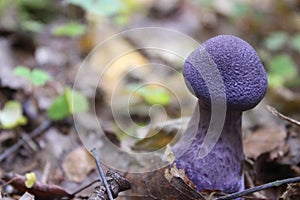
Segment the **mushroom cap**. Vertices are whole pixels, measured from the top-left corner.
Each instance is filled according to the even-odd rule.
[[[250,44],[238,37],[229,35],[220,35],[210,39],[205,42],[197,49],[190,54],[184,63],[183,74],[187,85],[192,93],[197,97],[210,105],[212,93],[215,95],[216,99],[222,99],[219,95],[226,94],[227,108],[231,110],[242,111],[250,109],[257,105],[265,95],[268,85],[266,72],[262,63],[257,53]],[[220,75],[223,86],[221,88],[220,84],[214,84],[218,82],[216,73],[219,73]]]

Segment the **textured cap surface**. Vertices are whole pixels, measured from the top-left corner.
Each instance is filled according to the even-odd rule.
[[[229,35],[219,35],[206,41],[187,58],[184,64],[183,73],[185,80],[190,90],[198,97],[210,104],[212,93],[217,96],[222,94],[226,94],[226,98],[228,109],[242,111],[250,109],[256,106],[265,95],[268,86],[266,72],[260,59],[253,47],[243,40],[237,37]],[[216,77],[222,77],[222,81],[224,85],[216,84]],[[216,72],[221,76],[217,76]],[[213,70],[215,68],[218,70]]]

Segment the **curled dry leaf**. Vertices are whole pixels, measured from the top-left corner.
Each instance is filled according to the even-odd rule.
[[[26,192],[26,191],[35,196],[36,199],[51,200],[56,199],[60,199],[64,197],[70,198],[74,196],[72,195],[67,192],[62,188],[58,186],[54,185],[43,184],[43,183],[37,181],[31,188],[27,188],[25,185],[26,177],[16,174],[11,173],[7,174],[4,174],[1,179],[7,183],[11,185],[17,190],[22,193]]]
[[[196,189],[196,187],[189,179],[186,175],[184,170],[183,169],[179,169],[175,166],[177,165],[173,165],[170,169],[166,169],[165,172],[165,177],[170,181],[172,181],[172,177],[173,179],[174,177],[182,179],[187,185],[193,189]],[[168,177],[170,178],[167,178]]]
[[[119,174],[119,173],[109,170],[106,174],[106,178],[111,190],[112,194],[114,197],[115,199],[118,195],[118,193],[123,191],[128,190],[131,188],[131,183],[124,177]]]
[[[106,176],[107,182],[109,186],[113,197],[116,198],[120,192],[128,190],[131,188],[131,185],[129,181],[118,173],[110,170],[108,170],[106,174]],[[106,189],[103,185],[99,186],[96,186],[92,194],[90,195],[89,200],[109,200],[109,198],[107,194]]]
[[[132,184],[132,189],[130,194],[129,192],[130,199],[134,199],[138,200],[143,199],[158,199],[163,200],[161,199],[184,200],[204,200],[205,198],[193,188],[184,181],[188,180],[183,171],[179,171],[178,169],[170,167],[166,167],[159,170],[154,171],[145,173],[141,175],[137,174],[127,174],[127,177]]]
[[[280,198],[280,200],[296,200],[300,199],[300,183],[295,183],[293,184],[288,184],[287,188],[283,195]]]

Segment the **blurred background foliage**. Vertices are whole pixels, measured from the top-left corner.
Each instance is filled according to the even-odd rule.
[[[64,19],[69,22],[56,27],[52,30],[52,34],[59,37],[64,36],[74,37],[81,36],[88,31],[87,26],[93,23],[93,20],[101,18],[107,21],[111,21],[115,27],[123,27],[135,21],[136,17],[156,15],[157,11],[157,17],[164,12],[176,15],[176,11],[181,10],[180,6],[184,7],[183,3],[189,5],[192,13],[196,10],[203,13],[199,15],[199,24],[203,20],[208,31],[215,28],[218,32],[218,28],[213,26],[222,26],[223,21],[226,20],[226,27],[234,29],[241,35],[245,35],[245,39],[256,46],[270,74],[270,87],[285,86],[300,86],[297,77],[299,62],[296,55],[300,53],[300,36],[299,29],[300,25],[299,2],[295,0],[258,1],[240,0],[231,0],[227,1],[213,0],[165,0],[160,3],[151,0],[147,1],[141,0],[88,0],[84,1],[78,0],[53,1],[49,0],[2,0],[0,3],[0,26],[2,31],[11,31],[38,32],[42,31],[44,26],[50,23]],[[198,37],[203,33],[192,33]],[[201,17],[211,17],[211,19],[201,19]],[[207,34],[205,30],[203,35]],[[187,19],[186,23],[190,23]]]
[[[42,37],[48,33],[54,37],[63,38],[67,37],[79,41],[81,57],[85,55],[95,46],[97,42],[103,40],[112,33],[132,28],[147,26],[155,26],[169,28],[183,32],[201,42],[217,34],[232,34],[240,36],[252,44],[259,53],[266,67],[269,77],[269,85],[272,98],[281,94],[275,91],[280,87],[298,96],[300,85],[299,75],[300,27],[299,1],[293,0],[260,1],[256,0],[230,0],[226,1],[218,0],[164,0],[160,1],[148,0],[88,0],[84,1],[78,0],[17,0],[13,1],[3,0],[0,3],[0,31],[2,35],[13,35],[13,43],[20,46],[20,39],[33,49],[37,41],[35,35]],[[146,104],[152,101],[147,93],[156,95],[156,99],[162,99],[164,106],[172,102],[169,97],[165,96],[169,93],[159,89],[157,93],[148,89],[143,89],[138,92],[143,98]],[[134,42],[131,37],[130,42]]]
[[[274,119],[264,106],[270,104],[289,116],[300,117],[300,81],[299,77],[300,63],[300,0],[294,0],[79,0],[0,0],[0,124],[1,134],[7,137],[1,140],[0,152],[8,148],[19,139],[17,134],[11,134],[10,130],[29,132],[44,120],[61,121],[71,124],[69,119],[79,112],[76,128],[94,144],[104,142],[96,139],[99,132],[99,125],[87,111],[94,108],[107,138],[117,146],[135,151],[151,151],[156,150],[172,142],[176,134],[183,131],[194,110],[195,98],[188,92],[182,76],[183,57],[167,52],[160,52],[145,48],[138,49],[152,44],[161,45],[161,49],[170,49],[187,54],[196,47],[165,30],[157,34],[151,31],[138,34],[131,32],[125,36],[116,37],[108,44],[104,43],[100,48],[95,48],[102,42],[123,31],[146,27],[158,27],[173,30],[186,35],[200,43],[216,35],[223,34],[231,34],[241,37],[252,45],[260,56],[268,73],[269,87],[266,97],[254,112],[246,112],[243,126],[254,133],[260,125],[272,125],[274,130],[261,130],[259,134],[266,134],[266,138],[274,139],[273,132],[279,133]],[[45,159],[45,151],[54,152],[57,157],[61,157],[62,152],[71,149],[70,139],[75,131],[60,124],[55,128],[45,133],[46,142],[42,158]],[[24,155],[5,161],[6,169],[20,171],[18,166],[24,166]],[[106,150],[110,158],[124,166],[143,165],[134,159],[123,162],[121,156]],[[258,140],[246,148],[246,153],[252,150],[258,155],[265,152],[256,147],[259,140],[264,148],[270,144],[259,136]],[[72,91],[77,73],[81,68],[88,69],[80,79],[77,91]],[[78,187],[67,185],[66,188],[76,192]],[[112,100],[116,101],[115,109],[117,116],[112,111]],[[36,159],[29,150],[26,159]],[[78,139],[71,138],[73,143],[79,143]],[[52,182],[61,184],[61,179]],[[72,102],[76,105],[76,110],[71,106]],[[99,75],[105,71],[99,82]],[[71,95],[76,100],[71,102]],[[126,128],[120,128],[120,124]],[[72,164],[72,168],[78,165]]]

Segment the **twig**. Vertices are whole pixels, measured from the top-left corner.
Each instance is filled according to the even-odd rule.
[[[279,112],[273,107],[267,105],[267,109],[274,115],[279,118],[283,119],[295,125],[300,126],[300,122],[284,115]]]
[[[75,195],[76,195],[82,191],[89,187],[97,182],[101,181],[99,180],[101,179],[97,179],[88,184],[82,187],[76,191],[71,194],[71,196],[75,197]]]
[[[0,155],[0,163],[3,160],[11,154],[16,151],[23,145],[24,145],[26,141],[28,138],[26,139],[20,140],[16,143],[1,154]],[[28,137],[31,138],[37,137],[40,134],[46,130],[51,127],[52,122],[47,120],[48,121],[45,121],[41,124],[35,129],[30,133]]]
[[[246,171],[245,174],[245,179],[248,183],[250,187],[250,188],[255,187],[255,186],[252,179],[251,178],[249,172]],[[254,192],[253,195],[257,198],[262,199],[266,199],[266,197],[260,193],[258,192]]]
[[[43,183],[47,183],[48,178],[51,170],[51,162],[49,161],[47,161],[44,167],[41,178],[41,182]]]
[[[108,195],[109,199],[112,200],[114,199],[112,194],[111,192],[108,184],[104,173],[100,162],[99,156],[96,150],[96,148],[94,148],[90,151],[92,152],[97,165],[98,170],[100,174],[100,176],[105,187]]]
[[[234,193],[224,196],[216,198],[215,200],[229,200],[244,196],[255,192],[267,189],[273,187],[277,187],[283,184],[292,183],[300,182],[300,177],[297,177],[293,178],[289,178],[268,183],[251,188],[247,189],[243,191]]]

